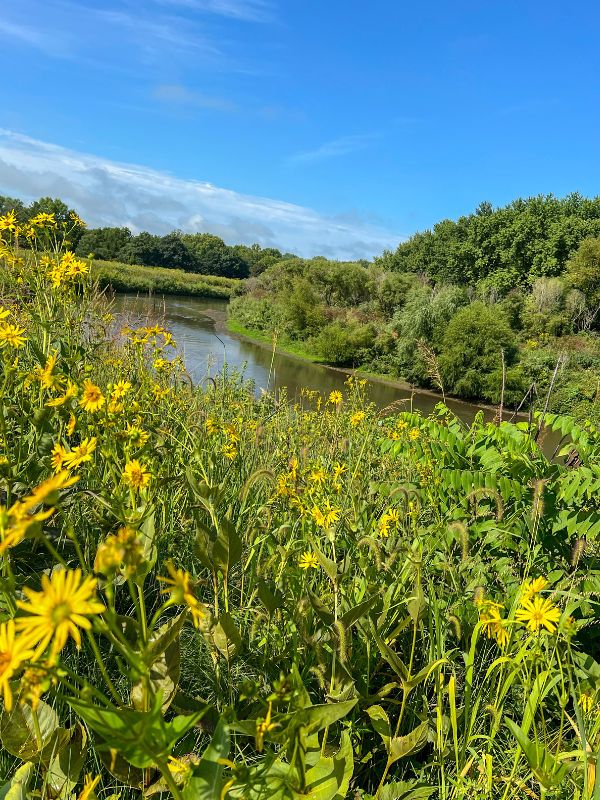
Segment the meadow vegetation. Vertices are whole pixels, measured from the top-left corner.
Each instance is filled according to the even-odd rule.
[[[237,279],[186,272],[182,270],[129,264],[93,259],[92,276],[102,288],[109,288],[116,292],[134,292],[161,295],[186,295],[206,298],[229,299],[240,283]]]
[[[560,200],[551,196],[516,201],[503,209],[482,204],[475,213],[455,221],[446,220],[400,244],[395,252],[386,252],[372,262],[343,263],[324,259],[283,258],[246,282],[245,293],[231,302],[230,317],[239,327],[277,334],[280,345],[298,344],[325,362],[362,369],[460,397],[526,408],[543,408],[550,388],[552,410],[600,421],[600,349],[598,337],[600,302],[600,201],[572,195]]]
[[[0,415],[0,656],[2,797],[62,800],[170,795],[178,800],[342,800],[436,800],[534,798],[593,800],[600,793],[600,668],[598,653],[600,433],[592,424],[541,412],[529,423],[485,423],[481,414],[467,427],[441,403],[430,418],[395,407],[378,411],[369,403],[364,383],[351,377],[344,393],[261,396],[231,373],[192,387],[170,332],[158,324],[123,327],[91,280],[89,262],[61,249],[66,227],[81,227],[76,214],[62,225],[47,211],[21,225],[11,213],[0,216],[0,358],[3,364]],[[553,451],[542,448],[550,430],[559,438]],[[24,237],[30,243],[27,259],[18,246]]]

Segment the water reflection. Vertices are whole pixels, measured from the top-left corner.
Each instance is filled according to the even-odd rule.
[[[223,301],[179,296],[153,297],[123,294],[115,296],[114,311],[132,316],[139,323],[163,321],[173,333],[192,379],[197,383],[209,376],[216,377],[226,364],[229,370],[237,370],[254,383],[257,393],[263,390],[279,390],[286,387],[289,398],[297,397],[302,387],[318,390],[324,394],[342,388],[347,375],[342,372],[279,353],[273,354],[269,348],[231,335],[224,328],[227,303]],[[412,393],[395,386],[369,380],[369,397],[380,409],[402,400],[407,408],[414,407],[426,415],[432,411],[439,398],[418,392]],[[479,408],[474,405],[449,400],[447,405],[465,421],[470,421]],[[485,409],[486,418],[492,418],[493,412]]]

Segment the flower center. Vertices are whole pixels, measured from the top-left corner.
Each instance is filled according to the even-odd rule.
[[[58,625],[66,619],[70,617],[72,610],[70,604],[66,601],[57,604],[52,610],[51,615],[51,619],[54,624]]]
[[[4,674],[4,673],[9,667],[12,661],[12,654],[8,651],[0,652],[0,675]]]

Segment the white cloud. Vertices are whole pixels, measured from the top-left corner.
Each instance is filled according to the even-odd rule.
[[[261,0],[156,0],[161,4],[177,6],[216,14],[241,20],[262,22],[272,19],[272,10],[271,3]]]
[[[298,153],[291,156],[289,161],[293,163],[303,163],[320,161],[334,157],[343,156],[367,148],[376,140],[380,138],[380,134],[368,134],[352,135],[343,137],[327,142],[312,150]]]
[[[312,209],[272,199],[242,194],[201,181],[181,179],[146,167],[116,162],[39,141],[23,135],[0,129],[0,193],[29,199],[47,195],[60,197],[74,207],[91,226],[118,225],[162,234],[174,229],[215,233],[231,244],[257,242],[264,246],[273,246],[308,256],[320,254],[336,258],[367,258],[396,245],[400,237],[351,213],[334,217],[325,216]]]
[[[213,110],[228,112],[234,112],[239,110],[238,106],[228,99],[211,95],[207,95],[201,92],[191,90],[180,84],[161,84],[156,86],[153,92],[153,96],[157,99],[165,103],[181,106],[193,106]]]

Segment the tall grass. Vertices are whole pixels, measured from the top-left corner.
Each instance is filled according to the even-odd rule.
[[[240,283],[238,279],[192,273],[181,270],[128,264],[98,260],[93,262],[92,274],[102,287],[108,286],[119,292],[129,291],[134,292],[149,292],[157,294],[169,294],[188,295],[200,297],[228,299]]]
[[[590,425],[547,414],[544,423],[563,437],[555,458],[543,454],[541,422],[494,425],[479,416],[467,427],[442,404],[431,417],[372,407],[363,382],[350,378],[345,391],[323,396],[307,389],[295,405],[282,393],[255,399],[252,388],[231,373],[192,387],[169,332],[158,326],[123,328],[79,261],[58,252],[23,261],[13,247],[15,231],[4,222],[1,283],[0,508],[0,685],[5,699],[0,721],[5,792],[53,798],[166,794],[182,800],[376,798],[380,800],[551,798],[595,798],[600,788],[595,772],[600,742],[600,666],[597,662],[598,536],[600,532],[600,433]],[[31,237],[46,255],[53,247],[53,225],[41,219]]]

